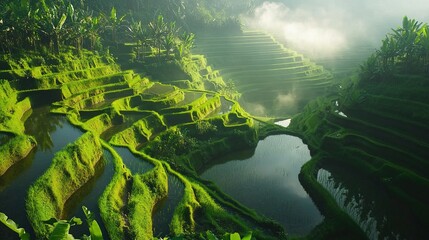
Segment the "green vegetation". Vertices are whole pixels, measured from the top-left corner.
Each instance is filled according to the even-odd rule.
[[[422,231],[406,227],[399,223],[406,221],[423,228],[429,224],[425,215],[429,210],[426,203],[429,196],[425,194],[429,188],[427,166],[429,140],[424,133],[428,130],[424,123],[429,120],[426,109],[429,105],[426,89],[428,83],[427,72],[427,50],[425,46],[427,25],[404,17],[402,27],[396,29],[383,40],[381,47],[363,66],[359,77],[352,77],[343,82],[337,93],[311,102],[304,111],[292,120],[291,129],[303,137],[314,151],[313,160],[304,166],[302,172],[302,179],[321,210],[325,212],[327,226],[338,223],[339,216],[329,217],[329,213],[337,215],[336,205],[328,194],[316,181],[317,169],[340,165],[344,172],[353,172],[376,184],[379,190],[387,193],[389,197],[384,197],[381,204],[390,209],[387,217],[391,226],[389,231],[380,226],[378,230],[382,237],[388,236],[393,226],[404,238],[421,238],[427,234]],[[408,212],[406,215],[398,213],[397,206],[401,206],[401,212]]]
[[[403,74],[428,74],[429,60],[429,26],[427,25],[405,16],[402,22],[402,26],[395,29],[394,28],[392,33],[388,34],[382,42],[382,46],[368,60],[362,67],[361,74],[362,82],[373,81],[388,81],[392,78],[394,74],[402,73]]]
[[[76,239],[69,233],[70,227],[77,225],[81,225],[82,223],[81,219],[74,217],[69,220],[58,220],[54,218],[48,220],[44,223],[53,227],[50,233],[48,238],[49,240],[70,239]],[[90,236],[82,235],[82,239],[102,240],[103,238],[101,230],[98,224],[94,219],[93,213],[84,206],[82,208],[85,214],[87,223],[89,228]],[[21,240],[30,240],[30,235],[22,228],[18,228],[17,224],[13,220],[9,219],[5,214],[0,212],[0,221],[5,225],[12,230],[17,233]]]
[[[47,236],[49,229],[43,222],[52,218],[61,218],[64,205],[68,199],[94,175],[96,170],[96,166],[102,157],[101,145],[97,137],[89,132],[80,137],[74,144],[69,145],[64,149],[56,154],[49,169],[29,188],[26,206],[27,212],[32,225],[39,237]]]
[[[127,221],[124,215],[122,214],[127,203],[127,198],[126,194],[129,189],[129,183],[131,178],[131,174],[130,170],[126,168],[122,161],[121,157],[106,143],[102,143],[105,148],[109,150],[112,154],[114,158],[114,163],[115,173],[111,181],[103,193],[99,200],[100,213],[102,217],[104,223],[111,239],[125,239],[127,232]]]
[[[128,203],[129,205],[130,218],[131,238],[136,239],[149,239],[153,237],[152,226],[152,213],[157,202],[166,197],[168,191],[167,174],[161,164],[159,164],[150,171],[142,175],[134,175],[131,192],[131,196]]]
[[[131,70],[122,72],[109,56],[101,57],[85,50],[81,51],[82,60],[72,56],[73,52],[68,50],[59,54],[47,54],[43,58],[34,55],[5,57],[6,63],[4,73],[17,78],[16,84],[18,95],[33,105],[47,104],[40,101],[40,96],[47,91],[55,92],[55,96],[46,101],[52,103],[52,111],[58,113],[67,113],[71,122],[88,131],[84,136],[91,136],[91,141],[79,140],[56,155],[49,170],[36,181],[29,191],[27,202],[27,212],[39,237],[47,237],[50,228],[41,221],[54,217],[62,217],[62,209],[67,200],[95,174],[92,170],[96,162],[87,163],[92,166],[83,171],[80,164],[75,165],[75,161],[83,161],[84,153],[92,148],[92,141],[96,143],[95,149],[101,149],[96,140],[107,131],[112,131],[110,142],[134,149],[176,128],[182,130],[187,123],[193,129],[198,129],[198,136],[205,138],[207,142],[198,147],[198,154],[205,153],[204,148],[212,148],[206,136],[218,130],[221,125],[229,132],[223,136],[227,142],[217,141],[217,147],[203,157],[208,158],[224,152],[232,151],[236,143],[241,147],[254,146],[256,139],[251,119],[235,102],[211,91],[204,90],[206,85],[211,90],[221,90],[227,86],[219,75],[208,66],[203,56],[190,56],[172,65],[166,64],[165,66],[178,69],[190,84],[184,89],[167,84],[155,83],[148,77],[143,77]],[[114,239],[122,239],[132,236],[139,237],[153,235],[150,225],[152,209],[163,198],[162,191],[149,195],[144,186],[153,188],[152,175],[138,174],[132,175],[116,155],[115,160],[115,176],[100,199],[100,211],[109,234]],[[217,218],[233,222],[237,229],[249,229],[225,212],[198,183],[187,183],[188,188],[202,196],[201,200],[196,200],[193,193],[188,195],[186,202],[192,202],[195,209],[217,209],[208,214],[212,220]],[[193,209],[172,229],[181,229],[178,234],[191,233],[195,232],[195,221],[203,222],[197,225],[202,229],[212,225],[219,233],[223,231],[219,223],[202,221],[203,216],[194,216]],[[197,127],[192,122],[214,117],[219,127],[211,123],[205,125],[200,122]],[[223,104],[234,105],[231,113],[219,111]],[[134,113],[143,116],[138,120],[129,121],[127,116]],[[152,161],[160,170],[163,160],[153,159]],[[187,164],[178,167],[185,166],[188,171],[194,172],[194,166]],[[144,204],[143,199],[152,199],[152,206]],[[147,228],[141,228],[141,221],[148,222]],[[179,121],[173,116],[188,116]],[[173,156],[169,161],[174,163],[177,157]],[[14,93],[14,89],[9,87],[7,92]],[[249,133],[253,140],[246,139]],[[234,94],[233,89],[228,89],[229,93]],[[150,156],[142,155],[145,160]],[[192,89],[193,84],[199,89]],[[143,212],[147,215],[141,219]],[[217,79],[210,83],[213,78]]]
[[[232,80],[238,92],[242,95],[240,102],[246,110],[254,115],[259,116],[287,117],[297,113],[309,101],[319,96],[326,94],[332,83],[332,75],[321,66],[317,65],[298,53],[285,47],[268,34],[262,32],[246,30],[242,33],[228,34],[203,34],[197,39],[195,51],[206,55],[209,62],[221,71],[223,79]]]
[[[146,26],[132,16],[130,24],[127,15],[118,16],[115,6],[108,10],[95,12],[86,7],[84,1],[45,0],[34,3],[28,0],[23,1],[6,1],[2,3],[0,25],[0,40],[5,43],[2,47],[2,51],[8,53],[16,51],[22,51],[23,46],[27,50],[33,50],[58,54],[67,46],[74,46],[74,50],[80,54],[83,48],[91,50],[103,50],[103,39],[111,39],[107,44],[114,43],[117,48],[119,41],[123,42],[126,38],[118,38],[118,35],[129,35],[132,41],[137,43],[137,60],[141,60],[139,52],[153,49],[160,64],[162,54],[167,61],[173,56],[178,59],[189,54],[190,49],[193,44],[194,35],[179,31],[174,20],[165,23],[163,15],[159,15],[150,20]]]
[[[0,131],[6,131],[13,132],[19,134],[24,134],[24,125],[21,119],[26,112],[31,108],[30,102],[28,98],[18,101],[18,96],[17,91],[10,86],[9,82],[4,80],[0,80]]]
[[[30,235],[22,228],[19,228],[17,224],[11,219],[8,219],[8,218],[4,213],[0,212],[0,221],[10,229],[15,232],[17,233],[21,240],[26,240],[30,239]]]
[[[294,51],[287,49],[267,34],[249,31],[241,32],[239,21],[227,10],[218,11],[222,3],[234,8],[251,9],[255,1],[245,1],[249,6],[242,7],[231,1],[142,1],[138,0],[97,2],[67,0],[9,1],[0,3],[0,40],[2,44],[0,62],[0,176],[28,154],[36,145],[34,138],[26,135],[25,114],[32,108],[49,105],[53,113],[66,114],[70,122],[87,132],[56,154],[48,170],[36,180],[28,190],[26,209],[30,222],[38,238],[59,239],[68,236],[71,225],[82,223],[79,219],[64,220],[64,207],[71,197],[95,176],[103,159],[103,147],[113,155],[114,174],[98,201],[100,214],[110,239],[150,239],[154,237],[153,220],[155,213],[171,192],[169,180],[178,178],[180,195],[169,223],[169,232],[160,237],[178,239],[286,239],[286,234],[279,224],[240,204],[211,183],[200,178],[199,173],[215,164],[214,159],[235,151],[255,148],[258,140],[272,134],[291,132],[304,138],[314,153],[313,159],[303,166],[300,179],[326,218],[306,238],[313,239],[364,238],[365,233],[339,208],[328,192],[317,181],[317,171],[324,166],[338,165],[369,178],[397,201],[384,200],[393,208],[396,202],[411,214],[403,217],[419,226],[429,226],[425,213],[429,212],[426,202],[429,197],[427,126],[423,123],[429,120],[427,95],[429,54],[428,25],[404,17],[402,26],[386,37],[381,48],[362,67],[360,75],[346,80],[336,93],[311,101],[292,121],[288,130],[265,122],[266,118],[255,118],[245,111],[262,116],[272,114],[280,116],[296,114],[309,100],[327,93],[333,83],[331,74]],[[132,169],[113,147],[125,147],[140,161],[153,167],[148,170]],[[91,212],[84,209],[92,239],[102,239],[100,227]],[[187,31],[204,28],[228,30],[229,35],[195,35]],[[0,213],[0,220],[12,230],[26,237],[25,233]],[[407,238],[423,238],[424,234],[399,226]],[[191,54],[196,41],[197,51],[208,56]],[[392,224],[397,227],[398,219]]]
[[[26,157],[35,146],[36,144],[34,138],[24,135],[19,135],[12,137],[7,143],[0,146],[0,176],[2,176],[9,168],[22,159]]]

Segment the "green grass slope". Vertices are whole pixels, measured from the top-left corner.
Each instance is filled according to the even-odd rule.
[[[383,81],[361,82],[358,85],[342,91],[340,95],[319,99],[308,105],[303,113],[292,120],[291,128],[297,132],[301,133],[317,154],[315,158],[319,159],[316,169],[334,165],[342,167],[345,172],[351,172],[363,178],[369,179],[372,184],[376,185],[380,192],[386,192],[387,196],[381,197],[376,205],[383,205],[387,210],[388,223],[379,225],[378,230],[383,237],[389,237],[390,231],[399,233],[401,237],[412,239],[423,238],[426,234],[423,230],[429,226],[427,217],[429,196],[429,150],[429,129],[426,123],[429,119],[429,100],[426,90],[429,86],[429,78],[425,75],[402,75],[396,74]]]

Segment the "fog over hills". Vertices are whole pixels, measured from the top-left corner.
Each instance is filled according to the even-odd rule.
[[[278,36],[283,37],[286,42],[291,46],[299,50],[304,50],[316,55],[334,55],[348,47],[362,44],[376,48],[378,47],[383,37],[393,28],[400,25],[404,15],[422,22],[429,22],[429,3],[424,0],[412,0],[408,1],[398,0],[387,1],[383,0],[347,0],[343,1],[333,0],[306,0],[302,1],[282,0],[280,1],[266,1],[260,4],[252,14],[244,17],[247,26],[263,29]]]

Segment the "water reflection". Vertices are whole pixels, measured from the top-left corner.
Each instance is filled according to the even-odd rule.
[[[38,145],[37,147],[43,151],[50,150],[54,147],[54,144],[50,133],[55,132],[58,127],[63,128],[63,123],[62,118],[65,118],[62,116],[56,116],[50,113],[49,107],[42,107],[44,108],[34,109],[31,115],[25,123],[26,134],[34,136],[36,138]]]
[[[365,216],[363,207],[364,197],[359,194],[355,196],[349,196],[348,194],[349,190],[340,183],[336,183],[331,177],[331,173],[323,169],[319,169],[317,177],[317,181],[323,185],[330,193],[336,201],[340,208],[348,214],[361,228],[367,235],[371,239],[379,239],[379,233],[377,230],[377,221],[372,215],[370,210]]]
[[[100,226],[103,232],[103,236],[108,236],[104,225],[103,224],[98,206],[98,200],[102,194],[106,187],[110,182],[113,176],[114,172],[113,160],[113,156],[109,150],[103,149],[103,157],[97,165],[96,168],[96,175],[91,179],[77,192],[69,199],[65,205],[65,212],[63,212],[63,218],[68,219],[74,216],[82,219],[86,218],[82,210],[81,206],[86,206],[94,215],[95,219]],[[84,234],[88,234],[88,228],[85,224],[81,224],[83,225],[73,227],[70,232],[76,237],[81,236]]]
[[[402,205],[397,203],[395,199],[392,199],[390,195],[383,191],[383,187],[368,180],[342,169],[338,169],[329,165],[329,170],[323,169],[318,170],[317,180],[331,195],[335,200],[340,208],[350,216],[360,227],[366,234],[369,239],[416,239],[415,235],[419,231],[417,226],[411,226],[414,224],[404,224],[404,219],[412,219],[405,207],[398,207]]]
[[[122,147],[114,147],[114,150],[119,154],[122,159],[125,166],[130,169],[133,174],[142,174],[148,171],[154,167],[153,164],[152,164],[133,154],[128,148]]]
[[[168,196],[156,205],[154,210],[153,217],[153,228],[154,236],[159,237],[164,237],[169,235],[170,231],[169,226],[171,222],[176,208],[179,203],[182,199],[184,194],[184,184],[176,177],[168,173]]]
[[[82,131],[69,124],[65,116],[57,115],[50,115],[49,108],[45,108],[35,109],[32,114],[28,119],[26,123],[26,134],[34,136],[39,144],[28,156],[15,166],[10,169],[4,176],[0,178],[0,212],[4,212],[8,216],[19,224],[28,231],[33,231],[27,219],[25,208],[25,202],[27,190],[32,183],[45,172],[50,165],[55,153],[60,150],[69,143],[75,141],[78,137],[82,135]],[[3,235],[8,233],[0,232],[0,239],[9,239]]]
[[[293,234],[303,235],[312,230],[315,226],[321,222],[323,218],[314,204],[299,182],[298,175],[302,165],[311,158],[309,150],[302,140],[296,137],[285,135],[271,136],[259,142],[254,155],[247,159],[242,161],[237,161],[233,158],[228,162],[214,166],[201,174],[201,177],[213,181],[225,192],[247,206],[254,209],[258,212],[277,221],[283,225],[288,233]]]
[[[280,121],[276,122],[275,123],[275,124],[280,126],[287,127],[290,125],[291,121],[291,119],[287,119],[285,120]]]

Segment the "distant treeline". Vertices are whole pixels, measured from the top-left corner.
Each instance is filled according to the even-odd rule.
[[[6,53],[21,50],[32,50],[53,53],[59,53],[62,46],[73,46],[78,52],[83,48],[91,50],[103,50],[103,44],[114,45],[120,42],[130,41],[152,50],[157,56],[174,57],[181,57],[188,53],[193,44],[193,35],[186,32],[174,21],[164,20],[161,10],[145,23],[134,12],[122,13],[114,7],[107,10],[95,7],[90,3],[74,0],[67,1],[63,0],[42,0],[38,1],[22,0],[20,1],[7,1],[0,3],[0,51]]]

